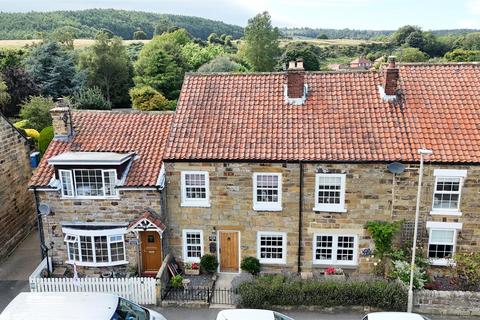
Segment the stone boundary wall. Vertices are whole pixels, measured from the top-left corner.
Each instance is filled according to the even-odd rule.
[[[480,316],[480,292],[456,291],[447,291],[423,290],[422,291],[416,292],[414,298],[414,311],[419,313],[461,316]]]

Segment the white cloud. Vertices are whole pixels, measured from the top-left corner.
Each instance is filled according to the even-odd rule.
[[[480,0],[469,0],[468,2],[467,0],[466,6],[469,13],[476,14],[480,14]]]

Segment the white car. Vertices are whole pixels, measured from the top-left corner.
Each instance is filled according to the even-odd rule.
[[[96,293],[65,293],[57,292],[55,293],[25,292],[18,295],[14,298],[0,315],[0,320],[62,320],[66,319],[73,320],[85,320],[89,319],[108,320],[167,320],[160,314],[112,294]]]
[[[216,320],[260,320],[295,320],[280,313],[274,311],[257,309],[230,309],[228,310],[223,310],[218,313]]]
[[[430,320],[430,319],[424,316],[415,313],[399,312],[374,312],[376,313],[371,313],[366,315],[362,320]]]

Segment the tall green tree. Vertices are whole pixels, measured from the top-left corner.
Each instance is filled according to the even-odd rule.
[[[147,39],[147,35],[143,30],[139,29],[140,30],[136,30],[133,35],[133,39],[136,40],[143,40]]]
[[[8,92],[8,88],[5,82],[1,76],[0,77],[0,110],[4,110],[2,109],[10,102],[11,98]]]
[[[84,74],[76,69],[74,53],[65,49],[58,42],[45,42],[33,48],[30,54],[26,60],[25,67],[26,71],[33,77],[43,95],[55,98],[69,95],[81,88],[84,82]]]
[[[480,50],[480,32],[473,32],[475,33],[470,33],[466,35],[464,41],[463,40],[463,45],[464,49],[471,50]]]
[[[78,34],[80,30],[77,28],[69,26],[64,26],[54,30],[50,35],[50,39],[53,41],[59,42],[69,49],[73,49],[74,47],[74,41],[77,37]]]
[[[30,96],[24,103],[21,108],[20,115],[23,120],[27,120],[27,126],[36,130],[40,131],[44,128],[52,125],[52,119],[50,111],[54,104],[50,97],[34,96]]]
[[[154,33],[156,35],[160,35],[167,32],[171,31],[175,26],[173,22],[168,17],[164,16],[162,16],[158,21],[155,26]]]
[[[391,35],[391,40],[395,45],[400,46],[404,44],[405,44],[406,40],[412,33],[417,32],[422,32],[421,28],[416,26],[408,25],[406,25],[401,27]]]
[[[129,98],[128,91],[133,84],[132,80],[133,72],[133,67],[128,55],[126,49],[122,44],[122,39],[117,37],[109,38],[106,34],[100,33],[97,37],[96,42],[83,53],[80,57],[80,68],[86,71],[87,79],[87,85],[92,88],[97,87],[102,91],[106,99],[111,102],[113,106],[123,106],[129,103]]]
[[[279,44],[279,32],[278,28],[272,28],[271,18],[268,12],[264,12],[248,20],[248,24],[245,29],[245,36],[244,55],[255,71],[273,71],[276,64],[276,59],[280,53]]]
[[[39,90],[37,84],[34,82],[33,77],[28,74],[23,68],[19,67],[9,67],[3,71],[3,79],[8,89],[8,93],[10,97],[9,102],[2,107],[2,111],[5,115],[10,116],[14,116],[18,115],[21,105],[24,100],[30,96],[38,94]]]

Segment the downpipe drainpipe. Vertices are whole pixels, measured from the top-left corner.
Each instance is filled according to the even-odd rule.
[[[36,215],[37,221],[37,225],[40,243],[41,259],[43,260],[45,257],[45,253],[43,248],[45,247],[45,239],[44,234],[42,217],[39,210],[39,199],[36,187],[33,187],[33,191],[35,204]]]
[[[298,237],[298,243],[297,264],[297,270],[298,274],[301,274],[301,266],[302,244],[302,240],[303,218],[303,195],[304,173],[304,165],[302,161],[299,161],[300,172],[299,175],[300,175],[299,180],[300,185],[299,188],[299,210]]]

